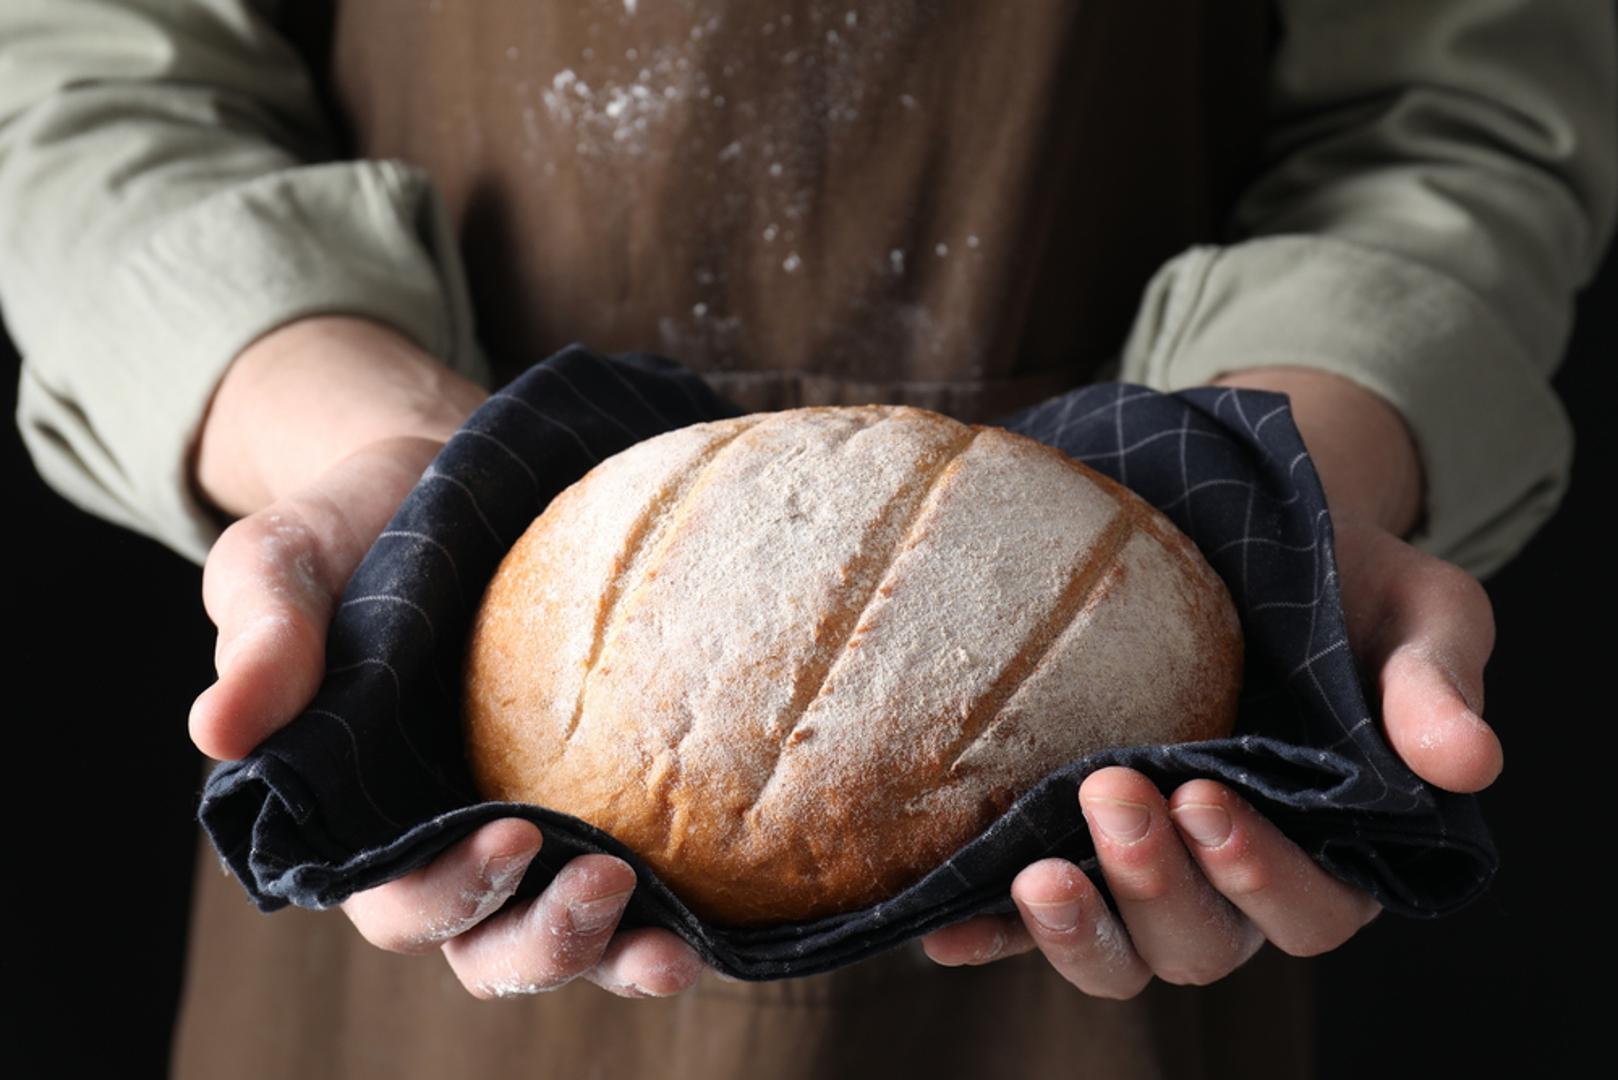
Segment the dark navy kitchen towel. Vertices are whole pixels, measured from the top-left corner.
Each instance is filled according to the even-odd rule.
[[[457,687],[463,643],[482,591],[506,552],[550,499],[600,461],[642,439],[688,424],[740,413],[672,361],[641,355],[604,358],[576,345],[534,367],[478,409],[430,466],[349,583],[330,629],[325,683],[304,713],[244,760],[219,766],[206,785],[199,815],[218,851],[261,909],[323,907],[413,870],[485,822],[520,815],[540,824],[546,840],[518,895],[532,895],[578,853],[607,852],[629,861],[640,878],[622,925],[660,925],[682,935],[715,969],[746,980],[803,976],[851,963],[977,913],[1013,911],[1008,885],[1023,866],[1052,854],[1094,870],[1094,855],[1074,792],[1090,771],[1116,763],[1143,770],[1165,789],[1200,775],[1231,785],[1336,875],[1372,892],[1389,909],[1411,915],[1445,914],[1478,895],[1495,869],[1496,856],[1473,799],[1439,792],[1418,781],[1387,747],[1362,694],[1345,635],[1324,498],[1282,395],[1212,388],[1167,395],[1122,383],[1083,387],[1007,417],[1002,425],[1052,445],[1125,483],[1164,511],[1198,543],[1236,598],[1247,637],[1245,683],[1237,736],[1214,742],[1111,750],[1068,764],[1045,779],[954,857],[896,897],[864,910],[804,923],[738,930],[699,921],[636,856],[611,837],[574,818],[533,806],[479,802],[462,758]]]

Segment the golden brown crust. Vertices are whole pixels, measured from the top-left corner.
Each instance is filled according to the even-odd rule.
[[[694,426],[641,444],[604,463],[559,497],[512,550],[491,583],[476,621],[466,667],[465,715],[469,764],[486,797],[538,803],[589,820],[638,852],[700,917],[736,926],[805,919],[865,906],[892,895],[941,863],[1049,770],[1102,746],[1218,737],[1230,732],[1241,671],[1241,638],[1232,602],[1201,555],[1161,514],[1119,485],[1035,440],[909,407],[817,407]]]

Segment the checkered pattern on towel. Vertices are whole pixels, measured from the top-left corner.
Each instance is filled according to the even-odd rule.
[[[1010,911],[1009,882],[1027,864],[1054,854],[1095,870],[1094,852],[1074,792],[1088,773],[1114,763],[1142,770],[1165,789],[1200,775],[1229,784],[1335,874],[1373,893],[1387,908],[1410,915],[1442,915],[1479,895],[1497,860],[1473,798],[1439,792],[1418,780],[1386,746],[1360,689],[1347,643],[1324,498],[1283,396],[1212,387],[1167,395],[1134,385],[1104,384],[1080,388],[1005,418],[1002,425],[1061,449],[1133,488],[1193,537],[1230,588],[1243,617],[1247,665],[1237,734],[1215,742],[1108,750],[1057,769],[944,864],[892,899],[863,910],[799,924],[736,930],[699,921],[638,858],[608,835],[574,818],[534,806],[479,802],[462,758],[457,677],[471,616],[502,557],[549,501],[596,463],[642,439],[692,423],[738,414],[696,375],[667,360],[640,354],[607,359],[575,345],[529,370],[477,411],[430,466],[350,581],[330,629],[325,683],[305,713],[243,760],[219,766],[207,784],[199,815],[218,851],[260,908],[325,907],[417,868],[484,823],[510,815],[539,823],[546,840],[519,893],[531,896],[579,853],[610,852],[633,865],[640,879],[622,925],[660,925],[678,933],[718,970],[748,980],[807,975],[845,965],[977,913]]]

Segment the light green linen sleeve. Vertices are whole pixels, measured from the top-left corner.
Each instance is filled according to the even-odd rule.
[[[463,373],[486,383],[487,369],[474,343],[471,313],[448,219],[423,172],[398,162],[336,162],[307,72],[269,24],[267,6],[240,0],[5,0],[0,6],[0,307],[23,360],[17,422],[39,472],[58,491],[87,510],[147,534],[200,562],[218,529],[189,488],[186,463],[209,397],[232,358],[255,338],[294,318],[326,312],[362,315],[392,325]]]
[[[1569,475],[1573,433],[1549,382],[1569,335],[1574,294],[1593,272],[1612,230],[1618,191],[1618,53],[1611,0],[1287,0],[1279,5],[1283,32],[1272,79],[1271,125],[1264,168],[1237,205],[1229,245],[1194,248],[1164,266],[1153,279],[1121,360],[1120,377],[1167,390],[1198,385],[1226,372],[1267,365],[1307,366],[1343,375],[1377,393],[1400,411],[1418,443],[1427,483],[1425,515],[1411,541],[1483,577],[1509,560],[1559,504]]]

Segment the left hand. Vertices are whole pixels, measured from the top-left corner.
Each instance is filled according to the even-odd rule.
[[[1017,915],[977,917],[923,937],[926,953],[941,965],[981,964],[1038,948],[1061,975],[1088,995],[1133,998],[1155,977],[1177,984],[1208,984],[1234,971],[1268,941],[1293,956],[1318,955],[1341,945],[1381,911],[1373,897],[1334,878],[1226,786],[1202,778],[1181,785],[1165,800],[1145,775],[1114,766],[1089,775],[1077,793],[1119,915],[1113,914],[1086,875],[1073,863],[1052,857],[1026,867],[1011,884]],[[1448,791],[1473,793],[1490,785],[1501,769],[1500,743],[1482,718],[1483,669],[1495,639],[1491,608],[1482,586],[1464,571],[1407,545],[1399,538],[1414,525],[1421,503],[1421,473],[1414,445],[1398,414],[1378,397],[1340,377],[1305,369],[1268,368],[1223,377],[1219,384],[1286,392],[1329,499],[1348,636],[1367,686],[1379,694],[1384,735],[1399,757],[1423,780]]]

